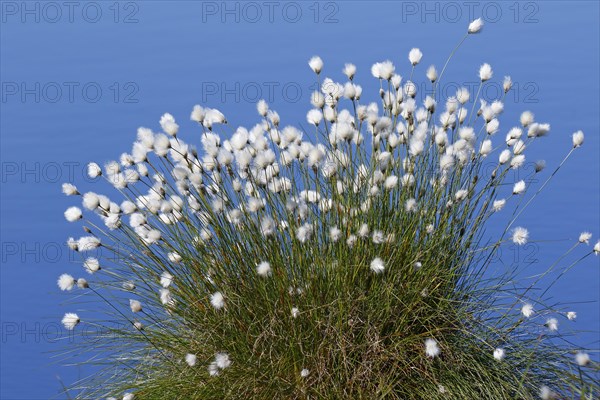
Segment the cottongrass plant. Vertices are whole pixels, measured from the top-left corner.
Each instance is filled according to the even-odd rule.
[[[423,56],[419,48],[409,51],[410,80],[403,81],[391,61],[376,62],[370,70],[380,83],[380,103],[362,104],[355,66],[346,63],[344,84],[323,77],[323,61],[316,56],[308,62],[322,88],[312,94],[307,120],[313,127],[307,132],[282,124],[278,115],[262,100],[257,106],[261,121],[249,129],[241,127],[227,135],[228,121],[219,110],[194,106],[191,116],[201,131],[191,137],[203,150],[182,141],[174,116],[165,113],[160,120],[161,133],[140,127],[131,152],[103,166],[90,162],[87,173],[113,185],[113,199],[93,192],[80,193],[72,183],[63,186],[66,195],[79,196],[84,210],[72,205],[65,213],[66,220],[84,224],[85,235],[66,244],[80,256],[86,279],[64,274],[57,279],[60,290],[79,293],[62,320],[65,327],[88,337],[65,350],[63,357],[88,355],[99,371],[72,386],[80,398],[167,399],[585,399],[598,397],[598,363],[583,349],[574,347],[562,331],[577,315],[548,304],[544,278],[568,262],[568,269],[600,250],[600,243],[590,244],[591,234],[583,232],[566,254],[527,285],[520,284],[518,266],[491,267],[501,246],[522,245],[542,234],[517,225],[519,217],[584,140],[583,132],[574,133],[564,161],[544,180],[544,162],[516,183],[514,171],[524,166],[526,149],[547,135],[551,127],[526,110],[510,130],[499,128],[504,96],[490,103],[479,99],[479,92],[493,74],[491,66],[483,63],[479,72],[481,85],[474,99],[464,87],[440,105],[436,93],[448,61],[440,73],[432,66],[425,71],[434,95],[421,97],[411,80]],[[491,240],[483,233],[495,213],[505,213],[506,226],[498,238]],[[475,20],[460,43],[481,30],[482,20]],[[503,81],[505,95],[512,87],[508,76]],[[531,190],[534,179],[544,183]]]

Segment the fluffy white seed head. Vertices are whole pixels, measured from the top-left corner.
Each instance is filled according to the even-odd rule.
[[[70,183],[63,183],[62,186],[62,191],[65,195],[70,196],[79,194],[78,190],[77,190],[76,186]]]
[[[87,166],[87,173],[89,177],[93,179],[101,175],[102,175],[102,170],[100,166],[96,163],[94,162],[90,162]]]
[[[587,366],[590,362],[591,360],[589,354],[584,352],[578,352],[575,356],[576,361],[579,366]]]
[[[573,311],[570,311],[566,313],[568,320],[572,321],[576,320],[577,316],[577,313]]]
[[[74,278],[70,275],[65,273],[59,276],[57,283],[61,291],[67,291],[71,290],[74,286],[76,282]]]
[[[519,180],[521,181],[516,182],[513,187],[513,194],[521,194],[525,191],[526,187],[524,180]]]
[[[572,137],[573,147],[575,148],[579,147],[583,144],[584,140],[584,133],[580,130],[574,133],[573,133]]]
[[[485,63],[480,67],[479,73],[480,81],[484,82],[488,80],[493,76],[493,72],[491,67],[489,64]]]
[[[580,244],[581,243],[589,244],[590,238],[591,240],[592,234],[589,232],[582,232],[579,236],[578,240]]]
[[[470,34],[474,34],[480,32],[484,24],[484,22],[481,18],[477,18],[470,23],[468,27],[468,33]]]
[[[419,48],[412,48],[409,53],[408,57],[410,62],[413,66],[417,65],[421,60],[423,55]]]
[[[493,353],[493,356],[495,360],[501,361],[504,359],[505,355],[505,350],[501,348],[496,348]]]
[[[438,77],[438,73],[434,65],[431,65],[428,69],[426,73],[427,78],[432,82],[432,83],[436,81]]]
[[[433,358],[439,355],[441,351],[439,347],[437,342],[433,339],[430,338],[425,340],[425,351],[427,356]]]
[[[227,368],[231,365],[231,361],[228,354],[224,353],[220,352],[222,353],[217,353],[215,356],[215,362],[218,368],[223,369]]]
[[[385,265],[382,259],[378,257],[374,259],[373,259],[370,265],[370,269],[375,273],[378,274],[383,273],[385,269]]]
[[[64,213],[65,219],[70,222],[74,222],[82,218],[82,212],[80,208],[76,207],[69,207]]]
[[[197,360],[197,356],[193,354],[189,353],[185,355],[185,361],[190,367],[194,367],[196,364]]]
[[[217,310],[218,310],[224,307],[225,303],[224,302],[224,297],[221,292],[214,292],[210,297],[210,301],[212,306]]]
[[[534,313],[534,308],[532,304],[528,303],[527,303],[522,306],[521,311],[522,315],[526,317],[527,318],[531,317]]]
[[[100,270],[101,269],[98,258],[93,257],[89,257],[84,261],[84,265],[83,263],[85,269],[88,273],[92,274]]]
[[[354,64],[348,63],[344,65],[343,73],[348,77],[351,81],[356,73],[356,67]]]
[[[543,385],[540,389],[540,398],[543,400],[555,400],[558,398],[556,393],[549,388],[550,387]]]
[[[265,277],[269,276],[271,273],[271,266],[269,262],[264,261],[260,263],[259,263],[257,267],[256,268],[258,275]]]
[[[518,245],[522,245],[526,244],[528,240],[529,234],[528,230],[522,227],[517,227],[513,230],[512,239],[513,243],[517,244]]]
[[[492,207],[494,212],[497,212],[503,209],[506,203],[506,200],[504,199],[498,199],[500,200],[495,200]]]
[[[257,106],[257,110],[260,116],[261,115],[262,117],[266,117],[268,113],[269,109],[268,105],[265,100],[262,99],[258,101]]]
[[[160,279],[160,283],[163,288],[167,288],[171,285],[174,278],[173,275],[166,271],[165,271],[161,274]]]
[[[141,311],[142,309],[142,305],[140,301],[136,300],[130,299],[130,308],[132,312],[136,313]]]
[[[558,329],[558,320],[555,318],[548,318],[545,324],[546,327],[551,331],[557,331]]]
[[[309,61],[308,63],[310,67],[316,74],[320,74],[321,71],[323,67],[323,62],[321,58],[317,56],[313,56]]]
[[[66,313],[62,319],[62,323],[64,327],[68,330],[73,330],[80,321],[80,320],[77,314],[73,313]]]

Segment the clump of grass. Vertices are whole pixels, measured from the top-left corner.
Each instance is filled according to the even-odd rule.
[[[490,268],[498,249],[510,242],[523,246],[530,239],[528,230],[514,226],[519,216],[583,141],[583,133],[577,132],[566,158],[532,196],[526,197],[531,182],[543,173],[541,163],[520,182],[512,182],[513,171],[523,167],[525,149],[547,134],[550,125],[536,122],[528,111],[504,139],[496,137],[503,98],[488,104],[460,89],[440,114],[435,93],[444,71],[426,70],[434,94],[421,100],[412,81],[403,82],[390,61],[374,64],[371,73],[379,80],[381,104],[360,104],[361,89],[355,82],[355,66],[346,64],[347,83],[321,80],[323,62],[317,56],[308,62],[322,85],[312,96],[313,109],[306,115],[314,133],[281,124],[279,116],[262,101],[257,105],[262,120],[250,130],[239,128],[226,137],[227,119],[217,110],[195,106],[190,117],[200,125],[203,155],[181,139],[178,125],[169,113],[160,119],[162,134],[140,127],[133,150],[103,168],[92,162],[87,169],[91,177],[104,177],[124,199],[119,203],[92,192],[81,194],[73,184],[64,184],[65,194],[81,197],[86,213],[73,206],[64,215],[73,222],[85,217],[86,236],[67,243],[82,256],[85,269],[94,276],[91,282],[64,274],[58,279],[60,288],[70,292],[76,285],[84,298],[99,307],[65,315],[63,322],[67,329],[97,328],[94,342],[70,348],[67,355],[87,350],[104,369],[72,386],[80,398],[116,397],[150,399],[476,399],[589,398],[598,396],[598,365],[569,344],[568,337],[558,333],[558,324],[576,318],[545,304],[545,292],[538,291],[538,281],[557,267],[555,263],[530,286],[519,285],[519,267],[508,267],[499,272]],[[585,232],[561,260],[575,252],[578,258],[571,266],[600,250],[600,244],[587,248],[590,236]],[[493,213],[508,213],[505,231],[493,241],[484,235]],[[423,54],[416,48],[410,51],[411,77]],[[480,69],[481,89],[493,74],[486,63]],[[480,21],[474,21],[462,41],[481,29]],[[510,78],[504,79],[505,95],[511,88]],[[101,260],[86,253],[102,250]]]

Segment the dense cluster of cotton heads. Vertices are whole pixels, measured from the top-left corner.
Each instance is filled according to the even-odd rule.
[[[122,376],[106,388],[91,385],[82,392],[126,397],[137,391],[147,398],[296,398],[300,397],[375,398],[386,392],[392,398],[413,398],[412,389],[428,398],[479,393],[482,399],[538,393],[552,375],[541,362],[551,356],[536,349],[541,332],[558,332],[559,317],[573,322],[576,313],[559,314],[529,293],[504,292],[511,301],[498,304],[495,296],[509,280],[502,274],[489,290],[483,286],[492,255],[503,245],[525,245],[531,239],[527,228],[512,226],[529,202],[523,200],[545,164],[537,161],[535,172],[519,180],[513,178],[526,162],[526,150],[549,133],[550,125],[536,121],[532,112],[524,111],[518,121],[500,122],[506,93],[513,87],[509,76],[503,79],[504,92],[498,99],[484,100],[462,88],[448,99],[436,97],[440,75],[432,64],[424,72],[431,91],[423,94],[411,80],[418,75],[421,61],[428,57],[413,47],[398,68],[390,59],[374,63],[370,71],[380,92],[371,100],[365,100],[355,64],[344,64],[340,83],[326,76],[322,58],[315,56],[307,62],[321,85],[311,96],[311,108],[307,113],[308,131],[286,123],[262,99],[257,105],[259,122],[249,127],[233,127],[221,111],[196,104],[189,117],[199,126],[186,142],[174,115],[164,113],[155,129],[140,127],[131,151],[101,165],[92,161],[87,168],[88,176],[113,187],[109,196],[63,184],[63,192],[80,200],[81,207],[71,206],[63,213],[67,221],[84,224],[84,237],[68,239],[68,247],[81,256],[81,269],[92,276],[90,282],[63,273],[57,281],[60,290],[95,297],[127,327],[114,332],[124,348],[108,355]],[[510,206],[513,211],[503,235],[491,246],[480,245],[486,220]],[[93,313],[82,310],[79,315],[68,312],[61,321],[71,331],[80,323],[103,324]],[[478,71],[481,85],[494,78],[492,67],[485,62]],[[575,363],[580,367],[592,365],[587,353],[578,353]],[[571,152],[583,144],[583,132],[573,134]],[[471,22],[467,35],[482,31],[482,19]],[[587,246],[593,236],[584,231],[574,243]],[[488,326],[493,314],[501,314],[498,326]],[[598,244],[582,251],[587,255],[600,252]],[[520,384],[512,383],[516,371],[524,374]],[[412,78],[405,79],[399,70],[408,70]],[[464,382],[452,383],[462,373]],[[532,369],[524,360],[537,362]]]

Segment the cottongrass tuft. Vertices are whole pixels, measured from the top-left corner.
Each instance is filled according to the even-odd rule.
[[[62,323],[64,327],[68,330],[72,330],[79,324],[80,320],[77,314],[73,313],[66,313],[62,319]]]
[[[490,64],[481,65],[477,93],[462,86],[448,98],[441,97],[439,86],[451,56],[439,73],[433,66],[421,72],[423,53],[415,47],[396,65],[390,59],[372,64],[374,92],[368,93],[356,82],[360,74],[352,63],[343,66],[343,83],[326,76],[322,58],[312,57],[308,63],[316,83],[303,129],[290,125],[262,99],[256,106],[258,122],[248,127],[232,126],[221,111],[196,104],[186,116],[198,130],[187,144],[184,126],[169,112],[155,119],[153,128],[139,127],[131,150],[104,164],[88,163],[87,172],[95,185],[109,185],[110,197],[93,191],[82,193],[70,182],[62,190],[80,203],[64,214],[74,224],[85,222],[83,237],[66,240],[89,274],[89,282],[66,273],[57,278],[58,290],[76,294],[85,306],[78,311],[97,335],[69,345],[64,357],[88,352],[100,371],[74,384],[76,398],[221,399],[325,398],[332,399],[481,399],[590,398],[598,394],[597,364],[584,347],[569,345],[577,314],[553,303],[542,280],[573,254],[574,259],[564,271],[600,252],[600,241],[590,250],[591,233],[582,232],[560,259],[545,270],[532,272],[534,283],[521,279],[525,264],[497,265],[495,261],[506,247],[529,243],[529,230],[518,226],[522,214],[569,157],[583,146],[583,133],[577,132],[564,143],[566,158],[543,181],[545,162],[536,162],[533,171],[524,168],[530,150],[550,132],[550,123],[536,121],[532,111],[522,112],[518,121],[502,123],[512,79],[504,77],[498,98],[481,99],[494,75]],[[66,329],[78,331],[79,316],[69,311],[61,320]],[[466,39],[482,30],[483,20],[472,21],[455,51]],[[507,222],[498,237],[489,237],[491,220]],[[536,228],[536,243],[543,243],[543,232]],[[417,78],[422,75],[427,91],[422,90]]]
[[[433,358],[439,355],[441,352],[437,342],[433,339],[430,338],[425,341],[425,352],[427,356]]]
[[[370,268],[374,273],[379,274],[385,271],[385,265],[381,258],[377,257],[371,261]]]
[[[522,227],[518,227],[513,230],[512,239],[513,243],[517,244],[518,245],[523,245],[527,243],[529,237],[529,233],[528,230]]]

